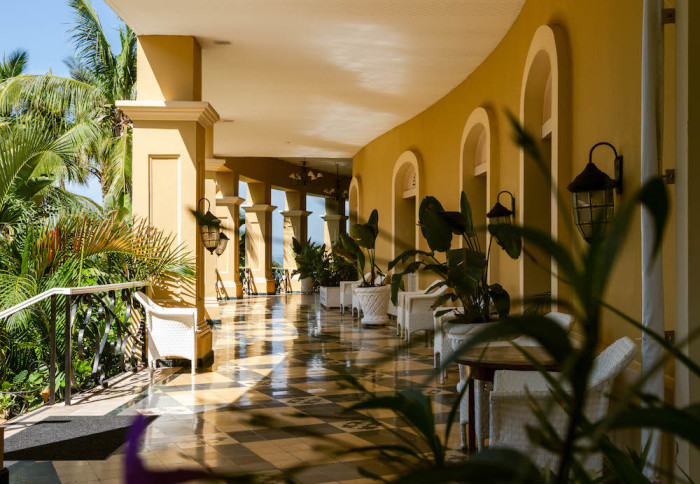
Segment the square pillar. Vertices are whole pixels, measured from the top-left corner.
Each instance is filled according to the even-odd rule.
[[[286,210],[280,213],[284,216],[284,225],[283,238],[284,250],[283,263],[284,269],[289,271],[290,274],[297,267],[294,258],[292,243],[292,239],[295,238],[302,244],[306,243],[308,236],[308,217],[312,212],[306,211],[306,193],[297,191],[288,191],[285,193],[286,201]],[[301,292],[301,282],[298,276],[293,276],[291,280],[292,292]]]
[[[219,256],[214,252],[212,253],[205,249],[204,252],[204,307],[207,323],[212,324],[221,322],[221,313],[218,300],[217,291],[217,260]],[[211,171],[205,171],[205,198],[208,203],[202,202],[199,210],[204,211],[208,207],[214,214],[218,216],[215,204],[216,200],[217,185],[216,180],[216,173]]]
[[[139,78],[138,101],[117,101],[116,105],[133,121],[133,214],[138,219],[147,221],[153,226],[174,237],[174,244],[183,246],[195,261],[195,281],[179,280],[151,287],[149,291],[152,298],[163,306],[197,308],[197,358],[201,361],[212,357],[212,337],[205,311],[205,255],[198,225],[190,210],[197,209],[199,199],[205,195],[205,166],[207,133],[220,118],[209,103],[201,101],[201,48],[192,36],[139,36],[137,55]]]
[[[227,167],[225,159],[206,159],[207,172],[214,171],[217,184],[216,207],[215,215],[222,220],[223,231],[229,239],[226,249],[217,259],[216,280],[216,288],[218,301],[232,300],[242,297],[242,286],[240,282],[240,256],[239,251],[240,229],[240,206],[245,200],[238,196],[238,189],[239,175]]]
[[[339,239],[340,234],[346,234],[346,222],[348,218],[345,214],[345,205],[344,200],[338,201],[334,199],[327,198],[325,201],[326,215],[321,218],[325,221],[324,240],[327,249],[331,249]]]
[[[258,294],[275,294],[275,286],[272,271],[272,212],[278,207],[270,205],[271,197],[271,188],[269,184],[248,182],[248,191],[252,205],[242,207],[245,212],[246,238],[246,252],[245,257],[246,265],[252,272],[253,293]]]

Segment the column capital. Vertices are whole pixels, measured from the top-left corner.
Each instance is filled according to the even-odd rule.
[[[205,172],[231,172],[233,171],[226,166],[226,160],[222,159],[211,158],[207,158],[205,161]]]
[[[278,207],[273,205],[265,204],[258,204],[254,205],[242,206],[241,208],[247,212],[253,213],[266,212],[273,212]]]
[[[117,101],[116,106],[126,113],[132,121],[194,121],[199,123],[202,127],[207,128],[218,122],[220,118],[218,113],[208,102],[192,101]]]
[[[326,221],[344,221],[348,219],[348,216],[344,215],[333,214],[329,214],[327,215],[321,217],[321,218]]]
[[[246,199],[236,196],[230,196],[224,197],[216,198],[216,206],[226,206],[231,207],[240,206]]]
[[[303,210],[289,210],[285,211],[282,211],[279,213],[285,217],[307,217],[313,213],[314,212]]]

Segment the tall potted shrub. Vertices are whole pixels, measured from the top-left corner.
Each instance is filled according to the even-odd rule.
[[[378,233],[378,210],[373,210],[367,223],[352,225],[350,229],[350,235],[341,234],[339,243],[334,248],[334,253],[351,263],[362,276],[362,283],[355,290],[363,313],[362,324],[367,325],[384,325],[390,321],[387,314],[391,293],[391,288],[384,284],[385,280],[384,274],[376,263],[376,255],[375,246]]]

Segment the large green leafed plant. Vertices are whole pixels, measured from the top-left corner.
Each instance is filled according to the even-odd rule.
[[[462,309],[456,313],[455,322],[473,323],[490,321],[494,310],[498,318],[508,316],[510,309],[510,297],[500,284],[489,284],[487,278],[490,249],[490,242],[488,253],[483,253],[474,225],[471,207],[465,193],[461,194],[460,211],[446,211],[436,198],[429,196],[422,201],[419,211],[419,221],[422,233],[431,251],[409,250],[397,256],[389,265],[390,270],[403,264],[403,270],[392,277],[392,301],[397,304],[398,292],[402,287],[404,275],[418,272],[431,273],[441,280],[428,289],[429,293],[444,286],[450,289],[438,297],[434,307],[440,306],[448,302],[460,304]],[[453,248],[455,236],[463,242],[463,248]],[[519,252],[508,252],[511,257],[517,258]]]
[[[376,262],[376,241],[379,233],[378,224],[378,213],[376,209],[372,211],[367,223],[361,224],[355,224],[350,227],[350,235],[340,234],[340,243],[333,248],[334,253],[354,265],[358,272],[362,277],[362,281],[361,285],[364,287],[382,285],[377,281],[384,280],[379,278],[383,273]],[[366,270],[369,272],[369,276],[365,278]]]

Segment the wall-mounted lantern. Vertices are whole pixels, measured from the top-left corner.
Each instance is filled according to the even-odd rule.
[[[596,233],[604,234],[608,225],[612,222],[614,214],[614,189],[619,195],[622,191],[622,167],[623,159],[612,144],[605,142],[599,142],[592,147],[589,154],[589,161],[584,169],[568,186],[568,190],[572,192],[574,220],[583,238],[590,243]],[[607,146],[612,149],[615,157],[614,161],[615,179],[613,179],[597,167],[592,160],[594,150],[601,146]]]
[[[501,191],[497,196],[497,202],[493,207],[486,215],[490,224],[512,224],[515,212],[515,199],[511,192],[507,191]],[[499,202],[502,194],[507,194],[510,196],[511,208],[509,209]]]
[[[219,242],[215,250],[217,256],[220,256],[225,252],[229,239],[223,232],[220,232],[219,237]]]
[[[197,217],[200,228],[200,233],[204,247],[212,254],[219,246],[222,233],[220,232],[221,220],[216,217],[210,210],[210,202],[205,198],[201,198],[198,203],[198,207],[204,201],[207,205],[206,213],[202,216],[200,211]]]

